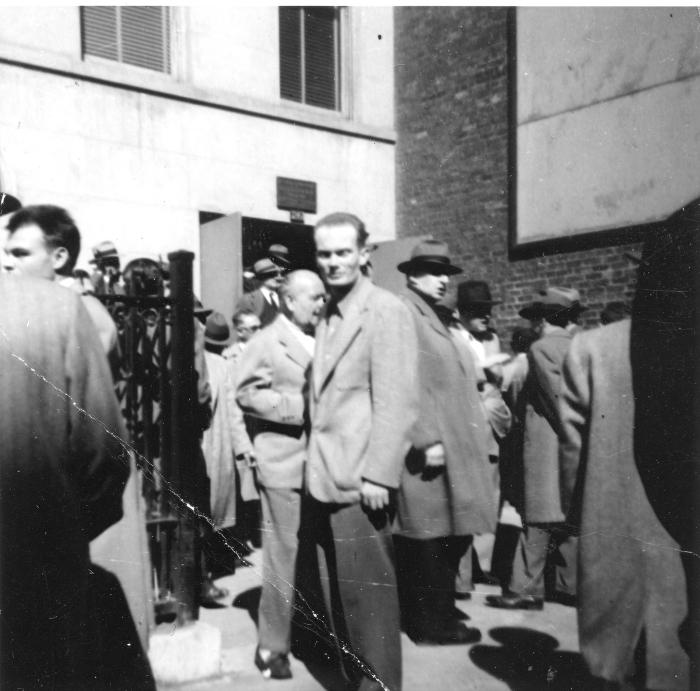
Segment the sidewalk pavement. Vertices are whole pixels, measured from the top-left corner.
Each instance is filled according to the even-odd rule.
[[[583,663],[578,653],[575,608],[547,602],[543,611],[506,611],[487,607],[484,596],[500,592],[497,587],[478,585],[470,600],[457,602],[457,607],[469,616],[468,624],[482,630],[482,642],[468,646],[418,646],[402,633],[404,691],[414,691],[458,689],[462,691],[503,691],[510,689],[521,691],[585,691],[586,685]],[[221,691],[235,689],[247,691],[317,691],[324,688],[312,675],[303,663],[290,655],[293,678],[289,680],[264,680],[253,661],[256,644],[256,626],[247,609],[231,605],[233,601],[256,602],[260,583],[261,552],[257,549],[248,559],[252,566],[238,569],[236,575],[218,579],[215,584],[230,590],[220,609],[200,609],[200,620],[219,628],[222,633],[222,673],[217,677],[174,687],[159,685],[159,691]]]

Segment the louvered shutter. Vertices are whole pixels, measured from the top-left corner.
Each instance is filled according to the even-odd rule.
[[[106,6],[82,7],[81,14],[83,53],[113,60],[119,60],[117,17],[117,7]]]
[[[97,56],[162,72],[170,72],[170,24],[168,7],[140,6],[125,6],[113,7],[81,7],[82,23],[83,53]]]
[[[139,6],[125,6],[121,8],[121,23],[122,61],[126,63],[163,72],[170,72],[169,55],[169,13],[167,7]]]
[[[302,102],[301,43],[300,7],[279,7],[280,62],[280,93],[282,98]]]
[[[333,8],[316,7],[304,9],[305,16],[304,27],[306,104],[332,109],[336,109],[336,57],[335,12]]]
[[[282,98],[330,109],[339,109],[339,24],[338,11],[332,7],[279,7],[280,77],[280,94]]]

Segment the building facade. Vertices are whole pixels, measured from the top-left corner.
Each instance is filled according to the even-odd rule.
[[[387,239],[395,236],[394,217],[393,11],[389,8],[251,8],[216,6],[190,7],[85,7],[5,8],[0,26],[0,78],[4,87],[0,107],[0,188],[27,203],[55,203],[71,210],[85,241],[79,266],[85,266],[94,243],[114,240],[125,262],[137,256],[157,256],[182,247],[200,254],[200,221],[236,213],[242,217],[289,223],[291,207],[278,208],[277,178],[312,183],[312,205],[307,192],[303,220],[310,225],[323,213],[346,208],[363,215],[374,238]],[[200,266],[195,262],[196,286]]]
[[[447,241],[466,272],[455,280],[483,279],[503,303],[494,310],[497,326],[505,331],[518,323],[517,311],[542,287],[553,285],[577,287],[590,310],[582,316],[587,323],[596,322],[600,308],[610,300],[629,300],[634,288],[639,240],[672,211],[700,195],[700,134],[696,115],[700,110],[700,47],[693,32],[697,22],[694,8],[593,8],[414,7],[396,9],[397,227],[399,236],[431,234]],[[536,243],[521,242],[527,233]]]

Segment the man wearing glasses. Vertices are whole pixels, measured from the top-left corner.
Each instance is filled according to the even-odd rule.
[[[279,312],[279,302],[278,291],[285,273],[285,269],[277,265],[269,258],[263,258],[254,263],[253,269],[258,285],[257,289],[244,295],[240,300],[237,306],[237,310],[249,310],[259,317],[262,328],[273,321]]]

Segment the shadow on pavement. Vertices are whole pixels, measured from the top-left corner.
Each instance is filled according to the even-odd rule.
[[[258,611],[261,594],[261,587],[258,586],[242,592],[236,596],[232,603],[232,606],[237,608],[246,610],[257,627],[258,621]]]
[[[491,630],[489,634],[500,646],[479,644],[470,649],[470,658],[475,665],[507,684],[514,691],[585,691],[591,688],[592,680],[587,671],[583,660],[578,653],[558,651],[559,641],[550,635],[532,629],[517,627],[499,627]]]

